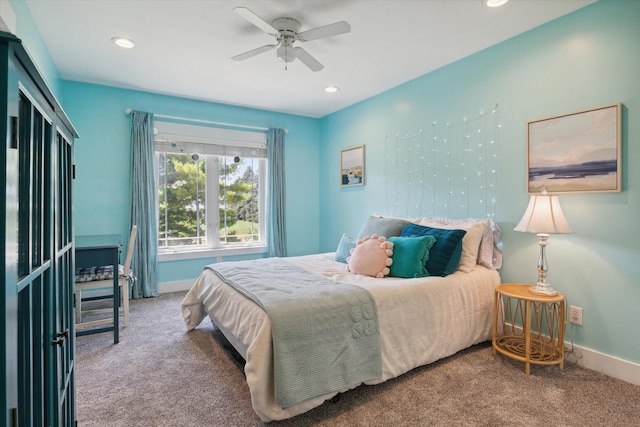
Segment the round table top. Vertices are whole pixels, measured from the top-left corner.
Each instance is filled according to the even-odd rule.
[[[532,287],[531,285],[523,284],[510,283],[508,284],[501,284],[496,287],[496,291],[503,295],[520,299],[538,302],[558,302],[564,300],[564,295],[558,292],[556,295],[547,295],[536,293],[529,291]]]

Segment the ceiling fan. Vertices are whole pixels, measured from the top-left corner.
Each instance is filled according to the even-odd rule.
[[[263,46],[232,57],[233,60],[241,61],[271,50],[276,49],[276,55],[285,65],[298,59],[314,72],[321,71],[325,67],[304,49],[293,45],[295,41],[305,42],[347,33],[351,31],[350,24],[344,21],[300,32],[301,23],[293,18],[284,17],[275,19],[269,24],[246,7],[235,7],[234,11],[249,22],[275,38],[278,43]]]

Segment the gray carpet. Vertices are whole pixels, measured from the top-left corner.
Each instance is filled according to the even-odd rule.
[[[523,426],[543,425],[564,426],[640,426],[640,387],[567,363],[563,372],[555,366],[532,366],[530,376],[524,374],[523,364],[492,353],[490,343],[485,343],[470,348],[455,355],[376,386],[362,386],[343,394],[337,403],[328,402],[309,412],[285,421],[268,423],[277,426]],[[263,426],[252,409],[249,391],[243,376],[242,361],[208,319],[196,330],[187,332],[180,313],[180,305],[185,292],[162,295],[158,298],[132,301],[130,326],[122,330],[120,343],[114,346],[111,332],[77,338],[76,361],[77,419],[80,426]]]

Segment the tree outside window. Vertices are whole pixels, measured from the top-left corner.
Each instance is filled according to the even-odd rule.
[[[265,167],[267,161],[260,158],[157,152],[159,217],[159,248],[218,247],[247,245],[264,241],[260,226],[264,213],[260,208],[264,185],[260,175],[260,169]]]

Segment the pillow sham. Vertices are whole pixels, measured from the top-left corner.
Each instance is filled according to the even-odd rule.
[[[403,278],[413,278],[426,277],[430,275],[426,267],[426,263],[429,257],[429,252],[436,241],[436,238],[432,236],[398,237],[389,237],[389,241],[393,243],[393,262],[390,267],[390,271],[389,276]]]
[[[429,253],[429,257],[425,264],[425,266],[430,275],[439,276],[445,276],[455,272],[461,259],[462,249],[462,241],[467,231],[454,229],[450,230],[439,228],[435,228],[413,224],[409,224],[402,229],[401,237],[420,236],[433,236],[436,240]]]
[[[444,224],[458,225],[470,223],[481,222],[485,224],[483,235],[481,240],[476,263],[492,269],[501,269],[503,257],[500,241],[501,231],[496,222],[492,219],[477,219],[471,218],[459,219],[444,217],[430,217],[428,220]]]
[[[458,229],[465,230],[466,234],[462,240],[462,251],[460,261],[457,269],[466,273],[468,273],[474,270],[477,263],[477,258],[480,244],[484,231],[485,223],[481,222],[458,224],[445,224],[432,221],[427,218],[423,218],[420,223],[420,225],[434,228],[447,229]]]
[[[362,239],[357,241],[356,247],[351,250],[351,254],[347,259],[347,267],[348,271],[359,274],[374,277],[381,278],[389,274],[390,270],[389,267],[393,262],[391,257],[393,254],[393,243],[386,241],[386,237],[375,235],[367,236]]]
[[[345,233],[344,232],[338,244],[338,246],[334,255],[334,260],[339,262],[346,263],[352,249],[356,247],[356,240],[351,236]]]
[[[410,223],[410,221],[402,218],[391,218],[375,216],[369,216],[360,231],[357,238],[361,239],[367,236],[371,236],[375,234],[379,236],[383,236],[386,238],[393,236],[400,236],[403,227]]]

